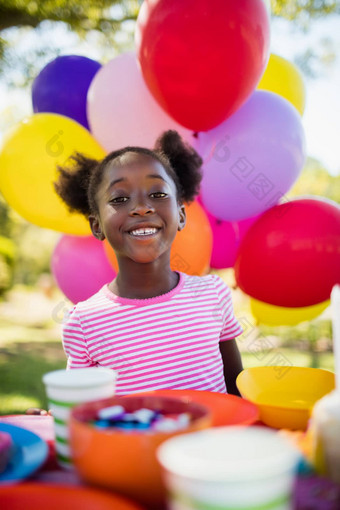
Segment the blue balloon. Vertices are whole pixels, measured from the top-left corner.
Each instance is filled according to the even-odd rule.
[[[43,112],[57,113],[72,118],[89,130],[86,111],[87,93],[91,82],[98,70],[101,68],[101,64],[89,58],[82,56],[68,55],[58,57],[45,66],[33,82],[32,95],[33,109],[34,113]]]

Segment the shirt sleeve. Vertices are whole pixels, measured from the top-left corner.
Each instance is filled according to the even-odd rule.
[[[80,318],[76,306],[74,306],[68,314],[65,322],[63,326],[62,337],[63,348],[67,357],[67,369],[91,367],[97,365],[90,358],[88,353],[86,340],[83,331]]]
[[[220,336],[220,341],[224,341],[232,339],[242,334],[243,333],[243,329],[237,320],[234,314],[231,292],[229,288],[225,283],[219,276],[215,275],[215,288],[218,296],[220,307],[221,315],[222,313],[223,324]]]

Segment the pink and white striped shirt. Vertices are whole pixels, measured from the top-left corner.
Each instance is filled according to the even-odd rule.
[[[153,298],[143,299],[132,299],[119,297],[112,293],[106,285],[88,300],[76,304],[70,312],[63,328],[63,346],[68,359],[68,368],[80,368],[92,366],[110,367],[118,372],[116,395],[122,395],[142,391],[161,389],[186,389],[205,390],[225,393],[226,389],[219,346],[219,342],[234,338],[242,333],[242,329],[234,316],[230,290],[218,275],[194,276],[179,273],[180,278],[176,287],[167,293]]]

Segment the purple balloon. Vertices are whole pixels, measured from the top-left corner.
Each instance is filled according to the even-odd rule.
[[[266,91],[255,91],[250,98],[240,109],[224,122],[208,132],[200,132],[194,144],[204,161],[201,195],[205,209],[218,219],[229,221],[238,221],[260,214],[279,202],[294,183],[303,167],[305,159],[305,138],[300,116],[295,108],[285,99],[274,93]]]
[[[34,113],[43,112],[57,113],[72,118],[89,130],[86,111],[87,93],[90,85],[97,71],[101,68],[101,64],[87,57],[72,55],[58,57],[45,66],[33,82],[32,91],[32,95],[33,109]]]
[[[116,275],[105,254],[102,242],[91,236],[87,237],[83,237],[63,235],[57,244],[54,250],[51,261],[51,269],[58,286],[68,299],[74,303],[85,300],[94,294],[105,284],[110,282]]]

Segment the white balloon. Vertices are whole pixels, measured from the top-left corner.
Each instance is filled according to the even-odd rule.
[[[87,114],[91,131],[98,142],[109,152],[127,146],[141,146],[149,148],[153,148],[156,140],[161,133],[169,129],[176,130],[190,144],[192,140],[192,132],[181,126],[164,112],[154,99],[146,86],[139,68],[136,56],[132,51],[121,55],[110,61],[97,72],[89,88],[87,99]]]

